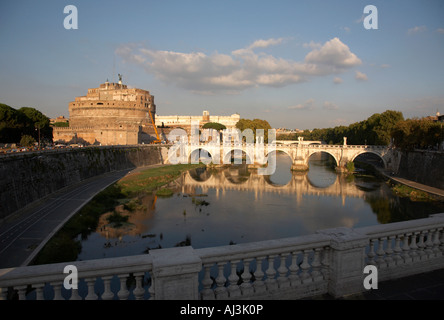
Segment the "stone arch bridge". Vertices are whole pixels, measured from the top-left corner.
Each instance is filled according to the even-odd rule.
[[[311,156],[316,153],[323,152],[332,156],[335,162],[337,170],[341,172],[346,170],[346,164],[355,160],[359,155],[368,153],[377,155],[383,162],[384,169],[397,172],[397,157],[395,157],[393,149],[387,146],[365,145],[333,145],[320,144],[320,141],[300,141],[287,142],[277,141],[272,144],[247,144],[243,143],[231,144],[216,144],[212,143],[202,144],[186,144],[179,152],[179,148],[174,149],[173,153],[169,153],[169,163],[197,163],[201,161],[207,164],[211,163],[216,164],[231,164],[234,156],[234,163],[243,157],[248,164],[259,166],[269,162],[271,152],[285,152],[292,160],[292,170],[297,171],[305,171],[309,168],[308,164]],[[173,162],[171,157],[182,152],[182,160]]]

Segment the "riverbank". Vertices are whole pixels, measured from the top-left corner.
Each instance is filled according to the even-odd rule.
[[[37,255],[32,264],[42,264],[75,261],[81,250],[80,240],[86,238],[92,232],[96,230],[101,216],[108,213],[113,217],[108,220],[109,223],[119,223],[124,222],[125,218],[120,209],[116,211],[116,207],[123,207],[126,213],[130,213],[141,204],[139,199],[145,195],[150,193],[154,193],[173,182],[184,172],[202,165],[184,164],[178,165],[160,165],[147,167],[140,167],[128,173],[127,175],[105,189],[94,197],[57,232],[47,243]]]
[[[388,172],[382,168],[378,168],[374,165],[362,162],[357,162],[357,166],[366,170],[369,170],[376,175],[385,179],[389,181],[392,191],[396,194],[401,197],[409,197],[413,200],[422,201],[444,201],[444,190],[423,184],[407,179],[395,176],[390,172]]]

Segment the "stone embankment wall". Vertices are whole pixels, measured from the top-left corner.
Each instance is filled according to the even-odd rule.
[[[167,152],[166,147],[149,145],[145,146],[97,147],[72,149],[11,155],[0,157],[0,219],[60,189],[77,183],[83,180],[109,172],[162,163]]]
[[[444,189],[444,152],[418,151],[410,151],[408,152],[398,152],[399,161],[399,165],[397,173],[400,176],[407,179],[436,188]]]

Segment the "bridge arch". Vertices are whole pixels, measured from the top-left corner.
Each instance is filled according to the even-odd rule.
[[[305,160],[305,164],[306,164],[308,168],[309,164],[309,161],[311,156],[317,153],[326,153],[330,155],[334,159],[336,167],[337,166],[339,166],[339,161],[338,157],[334,153],[329,151],[330,150],[313,150],[309,152]]]
[[[369,150],[365,149],[365,150],[360,151],[353,155],[353,157],[349,160],[352,161],[353,161],[359,156],[367,153],[376,155],[377,156],[382,160],[383,165],[384,169],[387,169],[387,163],[385,158],[379,153],[375,151],[371,150]]]
[[[249,158],[246,158],[246,163],[253,164],[254,162],[254,155],[250,155],[247,151],[242,149],[243,148],[233,148],[223,154],[222,163],[227,163],[233,164],[231,160],[232,154],[240,151],[241,155],[242,153],[242,159],[244,155]],[[244,163],[243,159],[242,162],[243,163]]]
[[[213,162],[213,156],[211,152],[207,149],[204,147],[200,146],[200,147],[193,148],[189,153],[188,158],[188,163],[196,163],[203,162],[204,164],[208,164],[212,162]]]

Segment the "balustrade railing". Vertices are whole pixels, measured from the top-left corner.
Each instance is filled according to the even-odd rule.
[[[444,213],[421,219],[353,229],[341,228],[322,230],[312,235],[219,247],[196,249],[186,247],[152,250],[150,254],[67,263],[0,269],[0,299],[6,299],[139,299],[300,299],[330,292],[335,297],[364,291],[363,282],[365,265],[373,265],[377,267],[380,281],[388,280],[444,268]],[[63,269],[70,264],[76,266],[80,282],[77,290],[65,290],[64,285],[67,275]]]
[[[262,298],[274,295],[284,298],[291,296],[301,297],[315,293],[319,294],[327,292],[329,263],[329,237],[324,235],[312,235],[300,237],[214,248],[196,249],[197,255],[201,258],[203,266],[203,275],[201,279],[201,298],[205,300],[210,299],[233,299]]]
[[[139,256],[83,261],[77,261],[70,263],[63,263],[3,269],[0,270],[0,299],[41,300],[78,300],[82,299],[89,300],[109,300],[116,299],[125,300],[129,298],[134,299],[154,299],[154,289],[151,275],[152,263],[150,255],[139,255]],[[79,278],[78,289],[65,290],[64,285],[65,278],[69,275],[63,271],[67,265],[73,265],[77,268]]]

